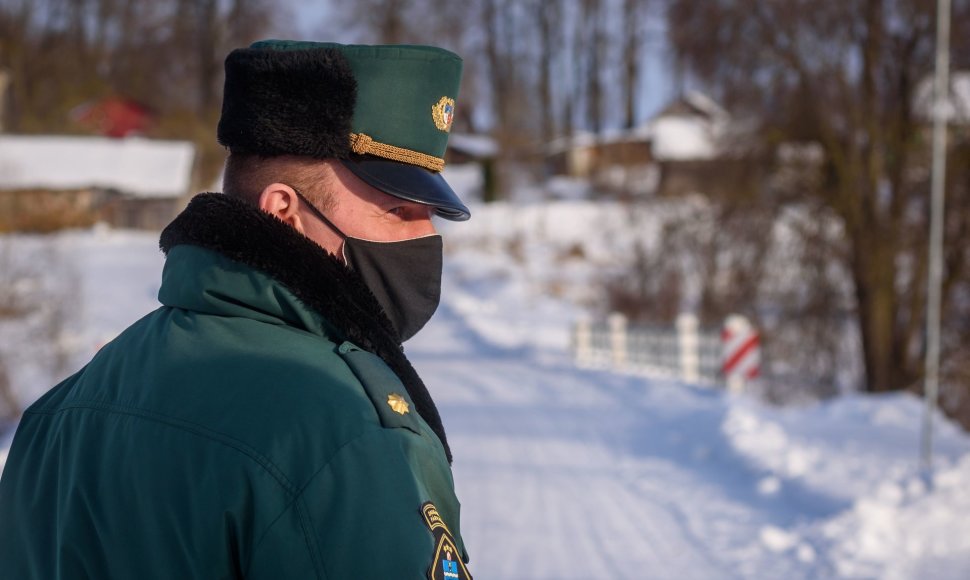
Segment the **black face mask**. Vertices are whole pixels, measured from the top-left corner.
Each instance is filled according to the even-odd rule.
[[[441,236],[437,234],[393,242],[381,242],[349,237],[338,228],[298,191],[298,195],[314,215],[343,239],[343,256],[347,265],[359,273],[387,315],[402,342],[412,337],[430,320],[440,302],[443,245]]]

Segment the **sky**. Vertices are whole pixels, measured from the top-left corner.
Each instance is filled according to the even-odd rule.
[[[638,105],[638,117],[640,122],[645,122],[673,99],[677,92],[677,81],[673,72],[664,38],[664,20],[659,17],[650,27],[651,40],[646,43],[643,56],[641,78],[641,99]],[[335,11],[328,1],[304,2],[297,0],[289,0],[288,7],[296,26],[295,30],[280,31],[284,34],[292,34],[307,40],[347,42],[368,42],[361,39],[341,36],[348,36],[345,31],[334,36],[334,26],[328,22],[334,17]],[[428,39],[428,44],[434,44],[434,39]]]

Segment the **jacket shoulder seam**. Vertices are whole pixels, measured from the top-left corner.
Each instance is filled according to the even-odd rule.
[[[318,578],[321,573],[326,576],[318,542],[314,538],[312,532],[312,517],[305,503],[304,494],[315,478],[323,471],[328,468],[331,464],[347,447],[375,431],[380,433],[380,430],[365,430],[344,443],[331,455],[329,459],[309,476],[303,486],[299,488],[275,518],[271,521],[255,543],[253,549],[254,555],[272,529],[289,509],[297,510],[301,526],[310,556],[317,570]],[[247,574],[252,562],[251,560],[247,567]]]
[[[312,533],[308,525],[309,518],[303,498],[303,490],[289,500],[277,516],[268,524],[263,532],[253,544],[251,556],[245,567],[244,577],[248,577],[257,553],[262,546],[265,539],[288,511],[296,509],[308,553],[313,566],[316,578],[321,579],[327,578],[322,562],[322,558],[316,545],[312,538]]]
[[[303,489],[300,494],[294,501],[300,521],[305,540],[311,559],[314,563],[314,567],[317,573],[317,577],[320,578],[324,568],[322,560],[322,554],[320,554],[318,542],[314,538],[312,530],[312,522],[309,511],[304,500]]]
[[[99,401],[75,400],[66,403],[54,409],[29,409],[23,414],[46,415],[57,415],[70,410],[90,410],[138,417],[166,425],[210,440],[235,450],[256,463],[267,473],[292,497],[298,493],[297,487],[291,482],[277,465],[247,444],[224,433],[219,432],[197,423],[136,407]]]

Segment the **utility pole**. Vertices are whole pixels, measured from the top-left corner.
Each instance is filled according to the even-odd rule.
[[[921,442],[921,464],[926,474],[930,474],[932,469],[932,456],[933,416],[937,407],[939,387],[942,266],[944,207],[944,190],[946,163],[946,150],[947,110],[949,87],[949,47],[951,0],[937,0],[937,32],[933,116],[934,120],[932,150],[931,197],[931,217],[929,247],[928,290],[926,322],[927,346],[926,350],[924,391],[925,405]]]

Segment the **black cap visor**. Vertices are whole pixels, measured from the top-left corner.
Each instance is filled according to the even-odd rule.
[[[470,218],[470,212],[440,174],[420,167],[367,155],[351,155],[350,159],[342,160],[342,164],[367,184],[385,193],[402,199],[432,206],[440,217],[454,221],[463,221]]]

